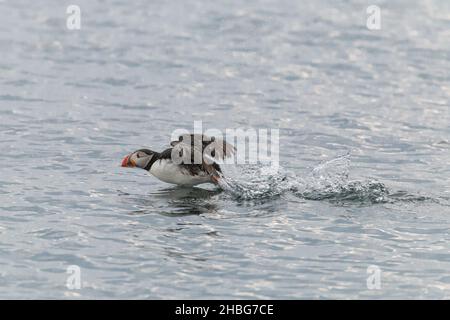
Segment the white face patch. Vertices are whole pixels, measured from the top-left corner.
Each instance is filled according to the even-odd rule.
[[[138,151],[134,153],[133,153],[130,159],[135,165],[136,167],[141,168],[145,168],[147,165],[151,160],[153,156],[153,154],[150,155],[142,151]]]

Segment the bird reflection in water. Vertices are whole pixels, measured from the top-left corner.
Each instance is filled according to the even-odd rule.
[[[214,198],[223,191],[219,189],[210,190],[197,187],[170,187],[153,192],[147,195],[137,197],[133,197],[133,201],[137,210],[133,210],[128,214],[133,215],[143,215],[156,213],[167,216],[171,216],[198,215],[206,213],[213,213],[217,211],[217,206],[215,203]]]

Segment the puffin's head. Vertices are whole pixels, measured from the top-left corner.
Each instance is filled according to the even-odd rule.
[[[140,149],[128,155],[123,159],[121,167],[129,167],[133,168],[135,167],[144,169],[148,170],[147,167],[150,163],[152,159],[155,154],[155,152],[147,149]]]

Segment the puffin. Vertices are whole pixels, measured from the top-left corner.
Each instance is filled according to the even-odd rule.
[[[194,186],[199,184],[208,183],[219,184],[219,180],[224,178],[221,168],[218,161],[224,160],[233,156],[236,151],[235,147],[223,140],[215,137],[211,137],[201,134],[186,134],[178,136],[178,140],[170,142],[170,147],[161,152],[153,151],[149,149],[139,149],[124,157],[120,166],[130,168],[138,168],[146,170],[155,177],[164,182],[181,186]]]

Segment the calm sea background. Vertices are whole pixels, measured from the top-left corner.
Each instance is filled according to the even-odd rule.
[[[81,8],[81,30],[67,30],[65,1],[0,1],[0,298],[172,299],[177,298],[274,298],[278,299],[323,298],[450,298],[450,2],[445,0],[397,1],[274,1],[72,1]],[[122,157],[143,146],[159,151],[167,147],[172,131],[178,128],[193,129],[193,121],[202,121],[204,128],[272,128],[280,130],[280,172],[270,172],[261,165],[230,168],[229,175],[235,182],[235,189],[222,192],[212,187],[188,189],[174,188],[140,171],[120,168]],[[366,29],[366,8],[373,3],[381,7],[381,30]],[[81,289],[67,289],[67,268],[73,264],[81,269]],[[368,288],[368,266],[376,266],[380,272],[380,289]]]

